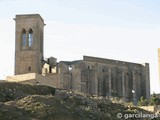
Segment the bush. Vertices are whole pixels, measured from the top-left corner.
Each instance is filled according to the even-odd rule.
[[[148,105],[148,101],[149,100],[145,99],[142,95],[139,102],[138,101],[138,106],[147,106]]]
[[[149,104],[152,105],[160,105],[160,98],[157,97],[155,93],[153,93],[152,97],[150,99]]]

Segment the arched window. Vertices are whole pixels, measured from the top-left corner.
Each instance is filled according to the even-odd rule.
[[[30,48],[33,44],[33,33],[32,29],[29,30],[28,39],[28,45]]]
[[[23,29],[22,34],[22,46],[25,47],[26,47],[27,44],[26,39],[27,35],[26,37],[26,31],[27,30]]]

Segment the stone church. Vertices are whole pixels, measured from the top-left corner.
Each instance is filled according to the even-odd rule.
[[[143,95],[145,99],[150,97],[150,83],[149,68],[149,64],[147,63],[142,64],[123,61],[100,58],[88,56],[83,56],[83,60],[71,61],[63,61],[57,62],[57,58],[51,57],[44,60],[43,47],[43,38],[44,28],[45,24],[43,18],[38,14],[26,14],[24,15],[17,15],[14,19],[16,24],[15,27],[16,28],[15,35],[16,33],[15,42],[15,76],[7,76],[6,80],[14,82],[19,82],[37,85],[46,85],[54,87],[59,88],[70,90],[75,90],[75,91],[87,93],[92,95],[105,96],[113,96],[122,98],[127,101],[137,101]]]

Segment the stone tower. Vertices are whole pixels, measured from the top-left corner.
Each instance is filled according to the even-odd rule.
[[[158,48],[158,63],[159,75],[159,81],[160,79],[160,48]]]
[[[24,15],[16,15],[16,18],[14,19],[16,23],[15,28],[16,29],[15,34],[15,75],[19,74],[34,73],[41,73],[42,69],[43,51],[43,36],[44,26],[45,26],[43,18],[38,14],[26,14]]]

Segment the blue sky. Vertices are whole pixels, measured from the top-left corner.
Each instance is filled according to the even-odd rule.
[[[85,55],[101,57],[111,59],[115,59],[139,63],[143,63],[147,62],[150,63],[151,92],[159,93],[160,89],[158,75],[158,63],[157,48],[160,47],[160,0],[92,0],[24,0],[0,0],[0,42],[0,55],[2,56],[0,62],[0,79],[4,79],[8,75],[13,75],[14,69],[15,25],[13,18],[14,18],[16,14],[30,14],[39,13],[43,17],[46,24],[45,28],[44,37],[44,56],[47,57],[53,56],[59,59],[57,61],[64,60],[77,60],[82,59],[82,56]]]

